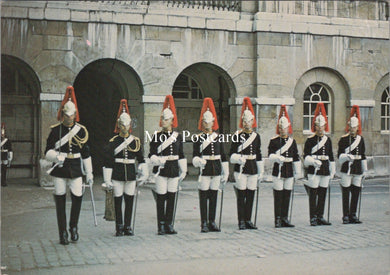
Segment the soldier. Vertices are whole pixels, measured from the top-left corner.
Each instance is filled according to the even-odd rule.
[[[349,133],[341,137],[341,138],[338,144],[338,156],[341,167],[341,180],[340,182],[342,190],[343,224],[357,224],[362,223],[356,215],[357,206],[362,186],[362,179],[367,170],[367,162],[365,152],[365,146],[363,137],[361,135],[362,130],[361,127],[360,113],[359,106],[353,105],[351,111],[350,117],[346,129]],[[350,191],[352,195],[349,202]]]
[[[66,214],[65,210],[66,196],[66,186],[68,185],[70,189],[72,204],[70,216],[69,227],[72,241],[76,242],[79,238],[78,229],[78,223],[83,193],[83,182],[82,177],[85,173],[87,182],[92,187],[93,182],[92,165],[88,143],[88,132],[85,126],[78,123],[79,119],[79,114],[73,87],[69,86],[66,90],[66,93],[58,113],[57,118],[60,122],[50,127],[51,131],[48,137],[45,152],[45,156],[48,161],[53,162],[53,167],[47,172],[52,176],[55,189],[54,195],[56,206],[57,220],[59,232],[60,242],[63,246],[69,244],[68,235],[66,228]]]
[[[205,233],[210,231],[219,232],[220,230],[215,222],[216,215],[217,199],[220,183],[225,184],[227,181],[229,174],[229,165],[223,149],[223,144],[218,140],[219,136],[215,131],[219,128],[215,108],[211,98],[205,98],[203,104],[198,125],[198,129],[203,132],[197,135],[198,140],[193,143],[193,158],[192,162],[194,166],[200,168],[199,185],[199,195],[201,222],[201,232]],[[207,200],[209,200],[209,203],[207,207]]]
[[[13,157],[12,145],[10,140],[6,137],[5,128],[5,123],[2,123],[1,126],[1,186],[7,186],[6,182],[6,178],[7,168],[9,168],[11,164]]]
[[[140,139],[130,134],[131,132],[131,119],[126,99],[122,99],[119,107],[116,124],[114,132],[119,134],[110,139],[108,147],[106,148],[107,156],[103,170],[104,183],[108,188],[112,187],[114,194],[114,201],[116,228],[116,236],[130,236],[134,235],[131,226],[131,221],[133,213],[133,207],[136,184],[136,173],[135,160],[138,162],[139,179],[142,184],[148,177],[148,169],[143,156],[143,152]],[[125,205],[124,220],[122,213],[122,198],[124,198]]]
[[[156,189],[156,203],[157,209],[158,235],[171,234],[177,234],[173,225],[174,212],[176,201],[176,197],[179,183],[185,178],[187,171],[187,161],[184,156],[183,150],[182,137],[178,132],[172,130],[178,126],[177,117],[173,97],[170,95],[166,96],[160,120],[160,126],[163,129],[153,135],[150,145],[150,151],[149,156],[152,166],[154,166],[153,171],[155,175]],[[167,202],[165,207],[165,200]]]
[[[243,101],[239,126],[242,130],[236,132],[237,137],[233,140],[230,151],[230,163],[235,164],[234,169],[235,185],[237,201],[238,226],[240,230],[247,229],[258,229],[251,221],[253,204],[255,191],[258,186],[258,182],[262,179],[264,170],[264,164],[262,160],[261,149],[261,136],[252,129],[257,127],[257,125],[252,105],[249,97],[245,97]]]
[[[282,105],[280,111],[276,132],[278,135],[270,140],[268,150],[270,160],[274,163],[272,172],[273,180],[274,207],[275,223],[275,228],[286,227],[294,227],[288,219],[289,208],[291,193],[293,189],[294,182],[294,178],[301,178],[301,164],[298,153],[297,145],[295,140],[288,135],[292,133],[292,128],[288,114],[285,105]]]
[[[307,169],[308,177],[308,181],[305,187],[309,196],[310,226],[323,225],[332,225],[323,218],[327,189],[330,183],[330,179],[334,177],[335,173],[335,165],[331,140],[324,133],[329,131],[329,128],[325,108],[323,103],[321,102],[317,104],[312,124],[312,132],[316,132],[306,140],[304,147],[304,164]]]

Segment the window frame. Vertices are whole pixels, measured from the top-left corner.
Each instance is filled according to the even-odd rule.
[[[175,84],[177,80],[176,78],[174,85],[172,89],[172,96],[173,96],[175,100],[192,100],[197,101],[202,100],[202,102],[204,98],[204,94],[201,87],[197,81],[190,75],[183,73],[178,76],[178,78],[182,75],[186,77],[187,79],[187,87],[179,86],[175,91]],[[182,97],[175,97],[174,94],[175,92],[184,94],[185,93],[189,94],[186,98]],[[197,98],[192,98],[192,95],[193,89],[197,89]],[[197,85],[198,86],[192,86],[192,81]],[[188,87],[188,90],[184,89]]]
[[[390,125],[388,129],[386,129],[386,125],[385,124],[385,129],[382,128],[382,119],[386,119],[390,120],[390,92],[390,86],[388,86],[382,91],[380,99],[380,128],[381,134],[390,134]],[[387,93],[386,102],[382,101],[382,100],[384,93]],[[385,115],[383,115],[382,114],[382,106],[386,106],[385,107]],[[386,115],[386,113],[387,113],[389,113],[389,115]],[[386,112],[386,109],[388,111]],[[390,122],[388,123],[390,124]]]

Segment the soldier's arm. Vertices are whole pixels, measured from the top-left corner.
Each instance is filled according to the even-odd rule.
[[[258,141],[258,145],[255,149],[256,155],[256,161],[262,161],[261,145],[261,138],[259,134],[258,133],[256,139],[258,139],[259,143]]]
[[[332,145],[331,139],[329,137],[328,141],[329,139],[329,160],[330,162],[334,162],[334,157]]]
[[[292,148],[293,150],[293,161],[296,162],[294,161],[298,161],[300,160],[299,157],[298,151],[297,144],[295,140],[293,140]]]
[[[177,140],[178,138],[179,146],[178,151],[179,159],[183,159],[185,158],[184,153],[183,146],[182,137],[179,133]]]

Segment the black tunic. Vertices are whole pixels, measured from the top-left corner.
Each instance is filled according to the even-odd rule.
[[[332,147],[332,143],[330,138],[328,136],[326,143],[317,151],[312,154],[312,148],[318,144],[322,139],[325,136],[321,137],[319,136],[314,134],[306,140],[304,147],[304,158],[309,155],[310,156],[327,156],[330,158],[327,160],[321,160],[322,164],[316,174],[319,175],[326,176],[330,175],[329,167],[330,165],[329,161],[334,161],[334,157]],[[307,169],[307,173],[310,174],[314,174],[315,170],[314,166],[310,165]]]
[[[11,152],[12,150],[12,146],[11,142],[7,137],[7,141],[1,146],[1,161],[9,160],[8,159],[8,152]],[[1,141],[2,141],[6,138],[4,138],[2,136]]]
[[[238,149],[240,145],[244,143],[250,137],[251,133],[247,133],[243,131],[238,132],[238,137],[237,141],[233,141],[231,145],[229,156],[235,153],[242,155],[256,155],[256,159],[250,160],[246,160],[242,172],[244,174],[253,175],[258,174],[256,161],[262,161],[261,146],[261,140],[260,135],[256,132],[256,136],[250,145],[248,145],[245,149],[238,153]],[[235,163],[234,170],[236,172],[240,172],[240,165]]]
[[[211,134],[202,133],[198,135],[199,137],[198,141],[193,143],[193,157],[198,157],[202,158],[202,156],[207,156],[220,155],[220,159],[212,160],[210,159],[206,160],[207,162],[203,170],[202,171],[202,175],[207,176],[220,176],[222,173],[222,167],[221,162],[227,161],[226,155],[225,155],[222,142],[218,142],[219,134],[214,140],[214,142],[210,142],[210,144],[200,152],[200,147],[203,142],[203,140],[207,140],[207,137],[211,135]]]
[[[279,136],[273,137],[270,141],[268,148],[268,155],[274,154],[281,148],[286,144],[288,138],[282,138]],[[293,141],[289,149],[282,154],[280,155],[289,158],[293,158],[293,162],[298,161],[299,161],[299,156],[296,142],[293,138]],[[293,168],[293,163],[291,162],[284,162],[281,169],[281,174],[280,176],[284,178],[288,178],[293,177],[294,173]],[[275,162],[273,166],[272,175],[277,177],[279,174],[279,163]]]
[[[361,161],[366,159],[365,150],[365,146],[363,137],[361,137],[361,139],[358,145],[355,149],[350,152],[349,151],[345,152],[345,148],[346,149],[355,141],[356,137],[353,137],[349,134],[342,136],[339,141],[338,146],[338,158],[339,156],[344,153],[362,157],[359,159],[354,160],[350,168],[350,174],[353,174],[360,175],[363,173],[361,163]],[[343,163],[341,168],[341,172],[345,173],[349,172],[348,171],[349,162],[347,161]]]
[[[161,153],[158,153],[157,150],[160,144],[161,144],[171,136],[173,132],[164,132],[160,131],[152,136],[152,139],[150,143],[150,148],[149,159],[152,155],[161,156],[178,156],[179,159],[184,159],[183,147],[181,134],[177,134],[176,141],[171,144],[164,149]],[[173,178],[178,177],[180,172],[179,169],[178,160],[167,160],[165,163],[164,168],[161,169],[159,175],[164,177]],[[158,165],[153,168],[153,173],[157,173],[158,169]]]
[[[121,163],[115,162],[115,159],[122,159],[137,160],[139,164],[145,162],[143,155],[143,150],[139,138],[135,137],[133,141],[116,154],[115,153],[115,149],[124,142],[124,140],[130,137],[125,138],[118,135],[115,135],[109,142],[108,146],[106,147],[107,157],[104,162],[106,168],[113,168],[112,177],[113,180],[122,181],[131,181],[136,180],[136,172],[135,163]],[[135,149],[139,149],[136,152]]]
[[[64,153],[81,154],[81,158],[77,158],[72,159],[66,158],[64,162],[62,167],[57,166],[51,171],[50,175],[57,177],[64,178],[75,178],[83,176],[82,169],[82,163],[81,159],[85,159],[90,157],[90,150],[87,142],[88,140],[88,133],[87,129],[83,125],[76,123],[71,127],[67,127],[60,123],[55,125],[51,126],[51,131],[48,137],[45,152],[45,154],[51,149]],[[60,149],[55,149],[55,143],[61,139],[59,138],[64,136],[76,126],[76,125],[80,125],[80,129],[70,142],[65,141],[63,145],[62,143]]]

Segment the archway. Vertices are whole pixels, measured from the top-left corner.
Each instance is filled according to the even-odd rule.
[[[8,173],[8,178],[38,178],[38,173],[39,139],[39,96],[41,92],[41,88],[39,80],[36,74],[30,66],[22,60],[13,56],[3,54],[1,57],[1,120],[6,123],[6,132],[11,141],[13,146],[14,158]]]
[[[209,97],[213,99],[218,118],[219,127],[219,132],[226,134],[231,132],[230,125],[230,108],[228,102],[230,98],[234,98],[236,94],[236,89],[230,76],[222,69],[214,64],[206,63],[196,63],[186,68],[180,73],[176,79],[172,90],[172,94],[175,99],[175,104],[177,109],[178,119],[178,131],[187,130],[192,134],[199,132],[198,128],[198,122],[204,97]],[[184,145],[184,152],[188,160],[192,158],[192,143],[187,141]],[[230,146],[227,143],[224,150],[227,151]]]
[[[113,135],[120,100],[124,98],[128,100],[129,108],[132,119],[133,134],[143,139],[143,107],[141,104],[141,99],[143,92],[143,86],[137,73],[128,65],[120,60],[112,59],[100,59],[89,64],[80,72],[76,78],[74,85],[76,95],[80,114],[80,123],[86,126],[90,135],[89,143],[93,160],[94,174],[101,174],[104,158],[103,149]]]

